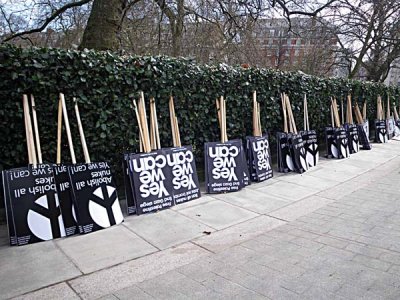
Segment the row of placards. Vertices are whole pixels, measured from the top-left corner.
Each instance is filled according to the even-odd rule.
[[[83,234],[99,230],[123,222],[123,217],[115,186],[112,179],[110,168],[106,162],[81,164],[66,166],[60,166],[44,164],[33,167],[33,166],[3,171],[4,197],[11,245],[22,245],[60,237],[73,235],[79,232]]]

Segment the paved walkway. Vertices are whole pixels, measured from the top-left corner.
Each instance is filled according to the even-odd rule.
[[[237,193],[209,196],[154,214],[127,218],[123,225],[84,236],[79,236],[20,247],[6,246],[6,228],[0,226],[0,298],[45,299],[304,299],[400,299],[400,142],[392,141],[387,144],[373,144],[373,151],[363,151],[346,160],[322,160],[318,167],[302,175],[294,174],[278,175],[264,183],[254,184]]]

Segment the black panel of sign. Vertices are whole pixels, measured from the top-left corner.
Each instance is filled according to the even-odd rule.
[[[246,157],[246,153],[243,146],[243,144],[240,140],[241,146],[242,144],[241,151],[242,161],[244,162],[243,165],[243,185],[246,186],[250,185],[251,183],[250,173],[249,171],[248,164],[245,162],[247,161]]]
[[[306,159],[306,152],[304,147],[304,143],[301,135],[299,134],[290,134],[288,139],[290,147],[290,151],[295,171],[299,173],[302,173],[308,170],[308,167]]]
[[[291,155],[290,146],[289,142],[290,134],[289,134],[282,132],[277,132],[277,149],[278,157],[277,155],[278,161],[278,171],[281,172],[286,173],[295,170],[293,161]]]
[[[3,188],[5,205],[7,224],[8,226],[9,242],[11,246],[17,245],[17,239],[15,233],[14,222],[12,210],[10,197],[7,177],[7,172],[5,169],[2,173]],[[22,168],[23,171],[26,168]]]
[[[132,153],[125,153],[123,157],[122,166],[124,182],[126,200],[127,204],[127,215],[131,215],[136,213],[136,204],[133,192],[132,181],[131,183],[129,168],[129,160],[131,155],[135,155]]]
[[[51,165],[42,164],[34,168],[30,167],[17,169],[6,171],[6,181],[8,185],[9,197],[11,205],[15,234],[18,245],[23,245],[65,236],[64,224],[63,223]]]
[[[205,143],[205,161],[206,185],[207,193],[220,193],[237,191],[244,187],[244,176],[245,168],[247,168],[247,164],[243,158],[242,143],[240,140],[234,140],[223,143],[213,142]]]
[[[56,165],[52,167],[58,196],[65,229],[66,236],[70,236],[78,233],[78,227],[76,221],[74,208],[73,203],[73,194],[71,188],[71,184],[66,165]]]
[[[400,136],[400,119],[399,119],[395,121],[395,125],[394,132],[395,137],[396,137]]]
[[[348,143],[350,154],[353,154],[359,152],[359,137],[358,132],[357,125],[353,124],[345,124],[345,128],[347,133],[348,139]]]
[[[306,154],[306,159],[308,167],[312,167],[316,166],[319,160],[319,154],[317,138],[317,134],[315,130],[309,130],[307,131],[301,131],[300,133],[304,142],[304,147]]]
[[[173,198],[175,205],[199,198],[201,196],[195,161],[191,146],[182,146],[184,147],[164,149],[167,160],[167,163],[170,168],[166,169],[172,172],[166,175],[167,179],[172,181],[173,191]]]
[[[93,232],[117,224],[123,223],[123,216],[118,199],[117,192],[112,177],[110,168],[107,162],[98,162],[96,163],[80,164],[68,166],[68,172],[72,187],[73,195],[73,203],[75,208],[76,218],[78,224],[79,232],[82,234]]]
[[[247,145],[247,154],[249,170],[250,177],[252,181],[261,182],[273,177],[273,174],[271,158],[268,137],[269,136],[265,135],[261,137],[246,137]]]
[[[378,143],[386,143],[388,140],[386,124],[386,121],[384,120],[375,120],[375,142]]]
[[[349,157],[350,153],[349,155],[348,139],[346,131],[343,127],[337,128],[327,127],[325,129],[327,149],[327,158],[339,158],[337,159],[345,158]]]
[[[395,133],[395,123],[394,118],[390,118],[386,120],[387,129],[388,139],[392,139],[394,137]]]
[[[164,209],[168,208],[174,205],[173,196],[173,187],[171,179],[167,177],[172,173],[171,167],[168,165],[166,156],[164,150],[158,150],[150,153],[134,154],[130,156],[129,165],[129,174],[136,204],[136,213],[139,215],[145,213],[155,212]]]
[[[359,138],[359,142],[363,150],[371,150],[371,146],[369,140],[369,128],[368,121],[367,121],[362,124],[358,125],[357,124]]]

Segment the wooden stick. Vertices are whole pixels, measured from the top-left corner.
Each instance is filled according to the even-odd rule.
[[[63,120],[62,113],[62,104],[61,99],[59,99],[58,104],[58,114],[57,133],[57,153],[56,164],[61,164],[61,147],[62,129],[62,118]]]
[[[154,113],[155,127],[155,131],[156,141],[157,149],[161,149],[160,137],[159,133],[158,120],[157,115],[156,104],[154,100]]]
[[[389,119],[390,117],[390,100],[388,95],[387,101],[387,105],[386,118]]]
[[[261,118],[260,113],[260,103],[257,103],[258,120],[258,127],[259,133],[258,131],[259,136],[262,136]]]
[[[27,95],[24,94],[23,97],[23,103],[24,121],[25,127],[26,139],[28,155],[28,160],[29,164],[33,164],[33,157],[32,148],[30,142],[29,131],[28,127],[29,127],[28,123],[28,119],[27,117],[28,113],[27,108],[30,108],[26,104],[28,100]]]
[[[177,117],[175,117],[175,127],[176,127],[175,131],[176,133],[177,147],[181,147],[182,146],[181,143],[179,128],[178,121]]]
[[[139,130],[139,134],[140,148],[140,152],[144,152],[143,151],[145,147],[145,143],[144,139],[143,130],[141,122],[141,119],[138,111],[138,107],[136,103],[135,99],[133,99],[132,102],[135,113],[137,119]],[[144,150],[147,152],[147,149]]]
[[[363,120],[366,120],[367,116],[366,114],[366,110],[367,106],[366,108],[366,103],[364,100],[363,107],[363,115],[362,113]]]
[[[393,105],[393,111],[395,119],[396,120],[400,119],[399,118],[399,117],[398,113],[396,109],[396,105]]]
[[[284,132],[287,133],[288,133],[288,127],[287,118],[286,101],[285,94],[283,93],[281,93],[281,98],[283,113],[284,128]]]
[[[76,98],[73,98],[74,106],[75,106],[75,110],[77,121],[80,137],[84,155],[85,161],[86,164],[91,163],[91,162],[85,137],[82,124],[81,121],[78,105]]]
[[[357,122],[357,123],[361,125],[363,123],[363,119],[360,109],[358,105],[358,104],[357,102],[354,108],[356,118]]]
[[[341,122],[342,124],[345,123],[344,114],[343,97],[341,100]],[[337,110],[337,107],[336,108]]]
[[[24,105],[26,106],[28,131],[29,141],[31,149],[32,157],[32,163],[34,168],[36,168],[37,164],[37,159],[35,145],[32,126],[32,121],[30,115],[30,111],[28,99],[27,95],[24,95]]]
[[[76,159],[73,144],[70,127],[69,122],[68,114],[65,101],[64,94],[60,93],[60,98],[62,103],[62,107],[64,119],[65,128],[66,128],[67,135],[70,151],[71,158],[72,164],[76,164]]]
[[[258,105],[257,107],[256,91],[253,91],[253,136],[258,136],[259,132],[258,131],[258,115],[257,111]]]
[[[33,123],[35,135],[36,146],[38,159],[38,163],[41,164],[43,163],[42,156],[40,140],[39,133],[37,118],[35,102],[34,97],[31,93],[31,99],[32,113]]]
[[[290,101],[288,96],[286,96],[286,99],[287,103],[286,103],[289,116],[290,123],[292,128],[292,132],[296,134],[297,134],[297,130],[293,113],[291,106]]]
[[[154,115],[153,98],[150,98],[150,135],[150,141],[151,149],[153,150],[157,149],[156,143],[155,132],[155,126]]]
[[[331,99],[331,104],[330,108],[331,114],[331,121],[332,127],[335,127],[334,117],[333,108],[333,99]]]
[[[172,94],[170,97],[169,104],[170,121],[172,134],[173,142],[173,146],[176,147],[177,147],[176,135],[175,130],[175,117],[174,102]]]
[[[139,106],[138,104],[139,109],[139,113],[141,120],[142,124],[142,128],[144,137],[144,144],[145,152],[149,153],[150,151],[151,153],[151,147],[149,137],[149,131],[147,122],[147,118],[145,105],[144,94],[142,91],[140,94]]]
[[[220,126],[221,138],[221,142],[223,143],[225,142],[224,127],[224,120],[223,103],[223,96],[221,96],[219,100],[219,106],[218,104],[217,108],[220,112],[220,118],[221,122]]]
[[[338,107],[336,99],[334,98],[333,108],[335,121],[336,123],[336,127],[341,127],[341,124],[338,110],[337,105]]]

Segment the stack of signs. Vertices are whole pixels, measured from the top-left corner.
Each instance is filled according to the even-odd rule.
[[[103,229],[123,222],[123,217],[119,202],[115,185],[112,176],[110,168],[107,162],[91,162],[81,121],[77,102],[74,98],[75,106],[75,110],[81,142],[85,159],[85,163],[76,164],[75,154],[74,154],[68,116],[65,102],[64,95],[60,94],[64,119],[72,160],[72,165],[67,166],[70,188],[69,192],[72,196],[72,203],[65,204],[68,208],[67,213],[72,224],[71,213],[78,226],[79,233],[84,234]],[[63,181],[60,180],[58,186],[61,191]],[[59,174],[66,174],[61,172]]]
[[[358,129],[356,123],[355,125],[353,121],[352,106],[351,95],[348,95],[346,109],[346,123],[344,126],[347,132],[349,149],[350,154],[353,154],[359,152],[359,142]]]
[[[125,180],[127,194],[128,214],[136,213],[141,214],[153,212],[168,208],[174,205],[186,202],[200,197],[199,183],[198,181],[194,156],[191,146],[182,147],[179,134],[179,129],[174,110],[170,110],[174,144],[174,148],[161,149],[158,128],[154,98],[150,102],[150,135],[148,127],[143,93],[142,92],[137,106],[134,100],[133,104],[139,127],[141,145],[144,149],[144,153],[134,154],[125,154],[125,161],[127,168],[127,176]]]
[[[234,140],[228,141],[226,129],[226,102],[222,96],[217,102],[218,118],[221,131],[221,142],[213,142],[205,143],[205,173],[206,189],[208,193],[221,193],[237,191],[241,189],[246,185],[249,178],[247,165],[245,159],[245,155],[241,140]]]
[[[308,170],[307,157],[306,151],[304,147],[304,142],[301,135],[297,131],[295,122],[289,99],[289,98],[286,94],[282,94],[282,102],[284,121],[284,132],[282,133],[278,132],[277,136],[278,140],[278,170],[281,172],[295,171],[299,173],[302,173]],[[289,120],[289,130],[287,123]],[[287,131],[290,130],[290,133]]]
[[[350,153],[349,154],[348,138],[346,130],[341,125],[338,112],[336,99],[332,99],[331,106],[331,111],[332,127],[326,127],[325,132],[326,136],[327,152],[327,158],[336,158],[340,159],[349,157]]]
[[[388,140],[386,119],[385,121],[384,116],[382,105],[382,101],[380,96],[378,96],[377,105],[377,118],[375,121],[375,142],[378,143],[386,143]]]
[[[361,146],[363,150],[371,150],[371,146],[369,140],[369,124],[367,119],[366,121],[366,109],[363,109],[363,114],[365,111],[365,116],[361,115],[361,112],[357,103],[355,107],[354,107],[356,119],[357,119],[357,127],[359,139],[359,143]],[[364,102],[364,107],[366,107],[366,105]]]
[[[273,173],[271,163],[271,158],[268,139],[268,134],[263,135],[261,127],[260,109],[260,105],[256,99],[256,90],[253,93],[253,136],[246,138],[247,146],[247,159],[249,168],[250,178],[252,181],[261,182],[273,177]]]
[[[30,166],[11,170],[3,171],[3,177],[4,195],[10,241],[10,245],[23,245],[65,236],[65,231],[58,198],[54,182],[52,167],[47,164],[43,164],[41,154],[39,136],[34,101],[33,96],[31,99],[32,103],[34,124],[36,140],[36,147],[33,136],[32,126],[29,109],[28,97],[24,94],[23,102],[28,153]],[[36,153],[37,146],[38,152]]]
[[[319,152],[318,148],[317,135],[315,130],[310,130],[308,111],[308,104],[307,99],[305,94],[304,99],[304,130],[299,132],[301,135],[304,142],[304,147],[306,154],[306,160],[308,167],[312,167],[316,166],[319,160]]]

